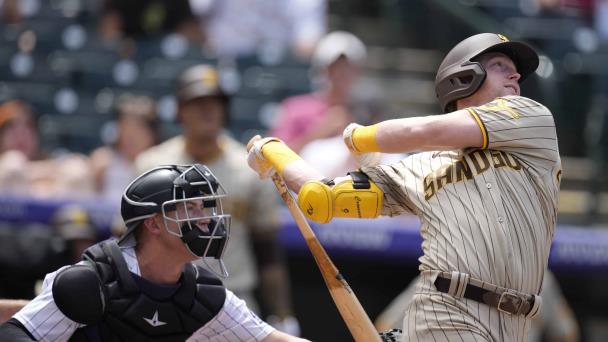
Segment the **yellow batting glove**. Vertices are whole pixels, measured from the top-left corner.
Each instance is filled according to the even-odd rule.
[[[248,157],[248,163],[251,168],[258,173],[261,179],[268,178],[275,172],[278,172],[281,176],[285,166],[294,161],[301,160],[301,158],[287,146],[284,142],[277,138],[272,137],[262,138],[258,135],[256,135],[247,143]]]

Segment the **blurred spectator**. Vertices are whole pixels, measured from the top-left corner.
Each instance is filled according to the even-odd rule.
[[[159,142],[155,104],[151,98],[144,96],[126,96],[119,102],[117,110],[116,137],[113,144],[101,147],[92,152],[91,159],[96,191],[103,197],[118,204],[124,190],[131,181],[138,175],[134,163],[136,157],[142,152]]]
[[[17,100],[4,102],[0,107],[0,192],[15,194],[19,193],[28,192],[29,186],[28,168],[30,160],[40,159],[38,147],[38,132],[35,125],[33,113],[31,108],[27,103]]]
[[[594,2],[599,0],[520,0],[519,7],[528,15],[548,16],[565,17],[575,17],[579,18],[585,22],[589,23],[593,20]]]
[[[0,106],[0,152],[12,150],[20,152],[29,160],[37,159],[41,157],[39,154],[39,141],[36,126],[34,120],[32,108],[27,103],[17,100],[13,100],[5,103]]]
[[[179,33],[194,41],[201,41],[200,30],[196,21],[191,12],[188,0],[105,0],[103,5],[99,29],[102,37],[106,40],[115,40],[125,37],[139,39],[161,34],[173,32]]]
[[[594,17],[594,25],[596,30],[603,41],[608,41],[608,0],[595,0]]]
[[[2,14],[2,20],[9,24],[14,24],[20,22],[22,18],[22,14],[20,9],[18,0],[2,0],[0,3],[0,7]]]
[[[93,177],[90,162],[87,156],[75,153],[64,153],[55,157],[36,161],[31,161],[27,164],[27,168],[23,171],[27,176],[27,191],[20,193],[23,195],[41,198],[53,198],[74,199],[91,198],[94,194]]]
[[[337,31],[329,34],[322,39],[316,48],[312,60],[312,73],[318,89],[314,93],[296,96],[285,99],[281,105],[278,122],[269,135],[283,139],[294,151],[299,152],[303,146],[314,140],[335,136],[341,133],[349,122],[355,121],[352,114],[347,108],[352,88],[359,76],[359,70],[366,58],[366,49],[363,43],[351,33],[341,31]]]
[[[85,208],[75,204],[67,204],[57,209],[52,220],[52,226],[54,234],[60,241],[61,248],[58,249],[61,256],[61,265],[68,265],[76,263],[80,261],[85,250],[92,245],[97,242],[97,233]]]
[[[27,222],[19,223],[4,221],[0,221],[0,298],[25,299],[32,299],[35,295],[35,285],[37,280],[42,278],[54,266],[57,255],[52,232],[48,225],[35,222]]]
[[[59,206],[52,216],[48,224],[33,222],[18,223],[18,228],[15,223],[0,222],[0,277],[0,298],[11,298],[30,299],[34,297],[36,282],[43,278],[45,274],[59,267],[80,261],[82,252],[97,240],[96,232],[85,209],[77,205]]]
[[[576,342],[580,341],[579,327],[576,319],[571,309],[561,291],[559,285],[552,272],[549,269],[545,274],[543,285],[541,292],[542,304],[540,315],[533,319],[527,341],[534,342]],[[397,328],[402,330],[405,312],[416,290],[420,275],[411,281],[408,287],[393,300],[379,315],[375,321],[375,325],[378,331],[385,331]]]
[[[40,150],[38,132],[32,108],[27,103],[17,100],[11,100],[0,105],[0,192],[16,194],[23,196],[50,197],[75,197],[90,196],[93,192],[89,161],[85,156],[69,153],[53,158],[44,158],[45,154]]]
[[[9,150],[4,152],[0,155],[0,193],[11,195],[22,194],[28,191],[29,187],[29,179],[26,173],[28,162],[27,158],[21,152]]]
[[[33,110],[27,103],[17,100],[11,100],[0,105],[0,191],[4,196],[75,197],[91,193],[89,167],[88,160],[82,156],[69,154],[58,158],[46,159],[39,147],[38,133]],[[34,285],[37,277],[42,276],[59,263],[60,246],[52,241],[63,241],[63,237],[55,238],[48,227],[40,223],[19,223],[18,230],[14,223],[1,222],[0,267],[4,276],[10,275],[10,280],[1,280],[0,297],[31,298],[34,294]]]
[[[206,33],[206,41],[210,49],[219,57],[234,57],[246,55],[265,54],[277,54],[282,56],[286,53],[292,53],[298,56],[308,57],[316,44],[325,32],[326,0],[190,0],[193,12],[199,17],[202,31]]]
[[[40,159],[39,144],[37,129],[34,121],[33,112],[30,106],[25,102],[18,100],[11,100],[0,105],[0,192],[15,194],[25,192],[29,187],[29,178],[27,173],[30,160]]]
[[[229,196],[223,203],[224,211],[232,213],[230,238],[224,260],[230,275],[225,281],[226,287],[243,299],[252,310],[260,312],[254,297],[254,291],[259,284],[263,301],[262,306],[268,314],[276,316],[282,324],[274,324],[278,329],[296,335],[299,329],[292,312],[287,272],[277,238],[279,226],[278,207],[278,198],[271,183],[260,181],[255,173],[247,167],[245,146],[223,132],[225,125],[229,119],[228,106],[229,98],[220,86],[217,70],[209,65],[197,65],[187,69],[178,79],[176,95],[178,102],[178,117],[183,128],[183,133],[144,152],[136,159],[137,170],[143,171],[164,164],[180,164],[203,163],[216,175]]]

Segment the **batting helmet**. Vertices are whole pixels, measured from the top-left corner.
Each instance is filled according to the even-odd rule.
[[[436,95],[444,112],[455,110],[455,101],[469,96],[476,92],[485,80],[486,72],[480,63],[475,61],[478,56],[491,52],[498,52],[503,53],[512,59],[521,77],[519,82],[523,81],[537,69],[539,62],[538,54],[526,43],[511,41],[506,37],[500,34],[490,33],[482,33],[470,37],[457,44],[445,57],[439,67],[435,80]]]
[[[198,64],[190,67],[181,73],[177,80],[177,85],[176,94],[179,102],[185,102],[196,98],[214,96],[223,98],[227,98],[227,95],[222,88],[220,84],[219,74],[216,68],[207,64]]]
[[[211,257],[220,261],[221,276],[228,276],[222,260],[223,253],[229,236],[230,216],[223,213],[222,199],[227,195],[216,178],[207,167],[199,164],[188,166],[170,165],[157,167],[143,174],[134,180],[126,189],[122,198],[121,213],[127,229],[118,242],[122,245],[132,245],[137,244],[133,233],[145,219],[160,213],[163,217],[165,229],[171,234],[179,237],[193,254],[199,257]],[[197,216],[192,216],[191,211],[186,209],[188,203],[195,203],[197,207],[203,208]],[[203,229],[196,224],[202,220],[209,221],[207,229]],[[170,228],[169,222],[177,223],[178,229]],[[180,206],[183,210],[179,211]]]
[[[177,101],[181,103],[200,98],[211,97],[218,98],[224,105],[224,124],[228,124],[230,120],[230,96],[224,90],[221,85],[218,70],[214,67],[208,64],[198,64],[190,67],[181,73],[177,80],[176,91]]]

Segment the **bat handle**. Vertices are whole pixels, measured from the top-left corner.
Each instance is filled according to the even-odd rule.
[[[278,173],[273,173],[272,179],[277,189],[297,224],[316,262],[320,269],[326,284],[334,301],[342,317],[354,338],[356,342],[381,342],[380,336],[374,327],[346,280],[340,273],[329,257],[310,226],[306,218],[297,205],[295,200],[292,196],[284,181]],[[330,277],[335,279],[328,279]]]

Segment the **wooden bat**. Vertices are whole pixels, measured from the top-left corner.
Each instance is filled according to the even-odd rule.
[[[288,189],[282,178],[277,173],[273,173],[272,179],[276,187],[282,198],[296,222],[300,231],[304,238],[318,266],[331,295],[343,319],[356,342],[381,342],[381,338],[351,288],[344,278],[339,272],[320,243]]]

